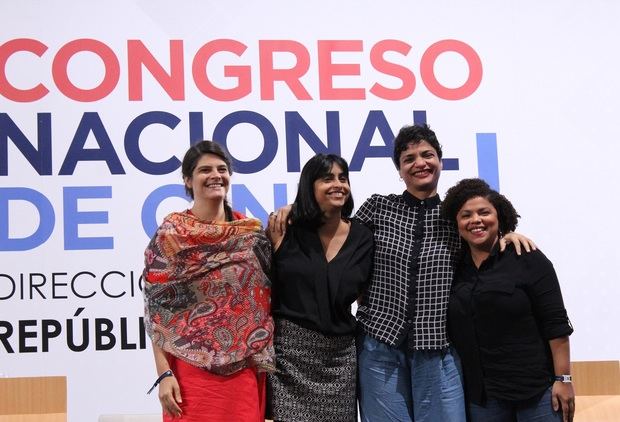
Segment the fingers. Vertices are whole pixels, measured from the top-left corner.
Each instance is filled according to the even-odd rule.
[[[517,254],[517,255],[521,255],[521,246],[522,246],[520,242],[515,242],[514,245],[515,250]],[[524,249],[528,252],[530,252],[529,248],[524,243]]]
[[[506,246],[511,243],[514,244],[515,251],[517,255],[521,255],[522,249],[529,253],[530,252],[537,249],[536,244],[528,238],[522,235],[517,233],[511,232],[500,238],[500,252],[503,252]]]
[[[162,408],[164,412],[174,417],[181,416],[182,411],[179,405],[182,401],[180,390],[178,383],[174,377],[171,377],[164,380],[160,385],[159,397]]]
[[[174,406],[180,416],[181,410],[179,404],[182,403],[182,399],[180,389],[178,385],[175,385],[173,389],[174,402]]]
[[[280,208],[276,214],[276,225],[278,229],[278,233],[282,235],[285,233],[287,224],[288,212],[285,212],[281,209]]]
[[[271,240],[273,241],[283,235],[282,229],[280,224],[278,222],[278,214],[275,212],[273,212],[269,214],[268,226],[268,230],[270,237]]]
[[[525,252],[529,253],[538,249],[535,243],[530,239],[524,236],[520,236],[515,243],[515,247],[516,249],[517,245],[522,246],[524,250],[525,248]]]
[[[181,409],[177,403],[173,402],[171,406],[171,412],[173,416],[181,416],[182,412]]]
[[[277,221],[277,212],[272,212],[269,214],[268,223],[268,227],[271,232],[275,232],[276,233],[278,232]]]
[[[572,412],[574,411],[574,407],[571,402],[573,401],[569,399],[562,402],[562,408],[563,422],[568,422],[572,421]]]
[[[565,401],[563,402],[562,403],[562,408],[563,422],[568,422],[569,412],[569,407],[567,402]]]
[[[505,237],[501,237],[499,240],[500,252],[503,252],[505,249],[508,243],[508,242]],[[520,254],[520,250],[519,251],[518,249],[517,254]]]
[[[288,221],[288,217],[291,209],[289,204],[286,206],[281,208],[276,211],[269,214],[268,228],[271,233],[275,235],[281,236],[285,234]]]
[[[567,409],[564,414],[563,412],[564,421],[567,422],[572,422],[574,417],[575,409],[575,401],[574,397],[572,397],[567,400]]]
[[[552,406],[554,411],[557,412],[561,410],[563,422],[572,422],[574,418],[575,408],[575,401],[574,396],[563,397],[559,394],[552,394]]]
[[[557,394],[553,393],[555,394],[552,394],[552,407],[555,412],[558,412],[560,407],[559,400]]]
[[[527,253],[531,252],[532,249],[530,245],[531,241],[528,239],[523,239],[523,240],[521,243],[523,247]]]
[[[177,399],[170,395],[168,395],[161,399],[161,404],[164,412],[172,416],[180,416],[182,412],[180,407],[177,403]]]

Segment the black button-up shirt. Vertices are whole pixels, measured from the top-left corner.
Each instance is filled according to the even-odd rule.
[[[448,321],[450,337],[461,358],[464,372],[466,395],[469,401],[480,404],[488,397],[507,400],[522,400],[530,398],[545,390],[553,381],[554,370],[548,340],[569,335],[573,332],[565,310],[557,277],[550,261],[538,250],[518,256],[511,244],[501,255],[496,244],[491,254],[477,269],[467,249],[456,272],[449,304]]]

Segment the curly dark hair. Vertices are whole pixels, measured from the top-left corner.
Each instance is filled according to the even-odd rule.
[[[442,151],[441,146],[433,130],[432,131],[427,123],[422,124],[408,125],[401,128],[394,141],[393,157],[393,161],[397,169],[400,170],[400,157],[403,151],[407,149],[409,144],[417,144],[423,141],[428,142],[436,151],[440,161],[442,157]]]
[[[471,199],[477,197],[482,197],[488,200],[494,207],[498,215],[498,224],[500,233],[500,237],[504,234],[514,231],[517,226],[520,216],[516,211],[512,204],[507,198],[491,188],[484,180],[478,178],[462,179],[447,191],[445,198],[442,202],[441,209],[442,217],[446,219],[453,224],[457,224],[457,214],[466,202]]]
[[[290,216],[291,224],[296,225],[302,225],[307,227],[316,228],[320,227],[323,223],[323,214],[317,201],[314,194],[314,182],[319,179],[329,174],[334,164],[338,165],[342,170],[343,174],[348,180],[349,176],[349,170],[347,162],[342,157],[332,154],[317,154],[309,160],[304,166],[301,173],[296,197],[291,210]],[[351,194],[350,194],[341,211],[342,218],[348,218],[351,214],[354,207],[354,202]]]

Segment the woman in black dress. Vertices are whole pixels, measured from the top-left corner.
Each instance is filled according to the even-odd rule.
[[[272,390],[272,418],[276,421],[357,421],[356,402],[356,375],[355,318],[351,313],[351,305],[360,295],[369,277],[371,267],[373,246],[372,234],[368,228],[348,218],[353,208],[346,160],[334,155],[319,154],[308,161],[302,170],[297,195],[290,214],[290,224],[284,236],[270,230],[274,247],[272,299],[272,311],[276,324],[274,343],[277,369],[270,379]]]

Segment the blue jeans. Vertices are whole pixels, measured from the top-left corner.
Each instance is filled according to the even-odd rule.
[[[470,418],[471,422],[562,422],[562,413],[553,411],[551,397],[551,387],[549,387],[542,396],[527,400],[517,402],[492,399],[488,399],[486,405],[482,406],[471,403],[469,404]]]
[[[406,344],[397,349],[365,335],[361,335],[358,344],[359,402],[362,422],[386,422],[390,421],[409,422],[466,422],[465,403],[458,357],[450,349],[434,351],[407,351]]]

